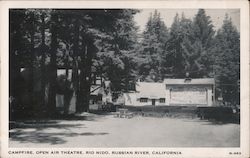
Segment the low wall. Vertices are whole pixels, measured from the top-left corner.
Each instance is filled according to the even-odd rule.
[[[190,107],[188,106],[124,106],[124,108],[126,108],[131,112],[135,113],[135,114],[151,116],[159,116],[161,117],[166,116],[184,118],[192,118],[197,117],[196,110],[197,112],[197,107],[195,106]]]

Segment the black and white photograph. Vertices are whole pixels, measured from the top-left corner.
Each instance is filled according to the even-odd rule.
[[[9,33],[8,57],[8,106],[8,149],[34,148],[52,148],[56,149],[65,148],[120,148],[124,150],[104,151],[107,156],[121,156],[125,154],[136,156],[136,151],[126,151],[126,148],[240,148],[241,144],[242,106],[241,98],[242,94],[241,75],[241,8],[208,8],[204,7],[190,8],[133,8],[53,8],[33,7],[23,8],[8,8]],[[149,152],[145,151],[146,156],[164,156],[168,151]],[[180,150],[168,150],[169,154],[175,155],[182,154]],[[240,152],[230,154],[240,156]],[[8,154],[17,154],[9,150]]]

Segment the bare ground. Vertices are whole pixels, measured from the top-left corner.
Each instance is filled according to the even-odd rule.
[[[37,121],[27,121],[14,122],[15,126],[10,132],[9,147],[54,147],[60,147],[239,147],[240,143],[240,124],[217,124],[210,122],[197,119],[190,119],[170,118],[166,117],[162,118],[146,117],[137,116],[130,119],[122,118],[116,118],[112,115],[95,115],[89,119],[81,120],[46,120],[37,122]]]

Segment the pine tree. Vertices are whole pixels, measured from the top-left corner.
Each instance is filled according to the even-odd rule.
[[[49,51],[50,55],[49,72],[49,92],[48,107],[48,111],[50,116],[53,116],[56,112],[56,101],[57,83],[56,84],[57,76],[57,58],[58,40],[58,12],[55,10],[54,9],[51,13],[51,29],[50,27],[51,35],[50,49]]]
[[[10,22],[10,47],[9,53],[10,65],[10,73],[9,71],[10,77],[10,95],[13,97],[17,97],[20,95],[21,87],[20,88],[18,87],[22,85],[20,84],[16,84],[20,78],[20,70],[21,66],[27,64],[28,60],[27,46],[28,40],[25,36],[25,32],[19,30],[24,30],[25,28],[25,21],[26,15],[24,10],[18,10],[10,10],[9,14]],[[16,20],[11,20],[14,19]]]
[[[183,48],[182,47],[183,42],[186,37],[187,39],[190,34],[191,26],[191,20],[185,18],[184,13],[180,19],[178,14],[175,15],[174,21],[170,29],[170,36],[167,42],[166,47],[167,53],[164,59],[165,59],[165,67],[167,68],[165,74],[172,74],[170,75],[177,78],[181,77],[181,78],[185,76],[186,69],[186,63],[187,63]]]
[[[141,44],[141,48],[139,56],[142,60],[141,61],[139,73],[141,75],[148,81],[157,81],[162,80],[164,74],[163,57],[166,53],[165,49],[165,45],[168,38],[168,32],[167,28],[164,23],[161,19],[160,14],[156,9],[153,15],[151,14],[147,23],[145,31],[143,33],[143,39]]]
[[[213,26],[209,16],[207,16],[204,9],[199,9],[199,10],[192,22],[192,27],[190,27],[190,34],[186,37],[183,40],[182,48],[184,49],[184,53],[186,60],[187,58],[186,65],[186,70],[190,72],[191,77],[210,77],[213,70],[212,67],[213,64],[211,59],[210,56],[215,31],[213,30]]]
[[[19,97],[16,99],[19,100],[19,106],[23,107],[19,109],[25,109],[32,110],[41,111],[46,109],[45,86],[47,82],[47,78],[45,73],[47,64],[46,59],[48,57],[49,45],[48,38],[49,30],[48,32],[49,26],[48,22],[50,18],[49,14],[50,10],[32,9],[21,10],[21,9],[10,10],[10,19],[11,27],[10,31],[11,39],[10,37],[11,44],[10,59],[12,64],[16,65],[10,69],[10,76],[11,80],[17,75],[22,82],[23,82],[21,88],[16,89],[15,92],[11,92],[11,95],[18,93]],[[19,81],[10,81],[17,87]],[[21,76],[20,69],[24,67],[24,72],[22,72],[23,78]],[[25,95],[29,96],[31,98],[24,101]],[[37,112],[34,112],[30,115],[37,115]],[[15,73],[13,71],[14,69]]]
[[[10,103],[10,107],[9,113],[10,119],[15,119],[18,115],[23,113],[23,109],[27,109],[27,105],[22,103],[22,98],[24,93],[28,93],[28,89],[26,83],[22,77],[20,71],[21,67],[29,62],[29,55],[27,52],[28,45],[26,45],[30,42],[28,40],[25,36],[25,31],[19,31],[21,30],[25,30],[25,21],[26,17],[25,10],[18,9],[16,10],[10,10],[9,13],[10,22],[9,25],[10,26],[9,31],[10,32],[9,36],[10,40],[9,53],[9,96],[16,99],[14,100],[16,101]],[[11,19],[16,19],[14,20]]]
[[[216,43],[214,47],[215,55],[215,74],[217,86],[217,89],[218,93],[221,93],[224,100],[233,104],[239,104],[239,100],[240,94],[239,89],[239,85],[238,83],[240,79],[240,37],[239,33],[236,28],[232,23],[231,17],[230,19],[228,15],[226,15],[222,26],[218,31],[216,37]]]
[[[135,73],[135,58],[136,48],[138,47],[137,34],[137,28],[133,19],[134,14],[136,14],[139,10],[128,9],[123,10],[112,10],[113,17],[117,17],[116,18],[113,25],[105,34],[101,33],[102,37],[98,42],[98,46],[99,50],[95,63],[95,67],[103,76],[111,81],[111,85],[112,91],[116,92],[127,91],[130,84],[134,83]]]

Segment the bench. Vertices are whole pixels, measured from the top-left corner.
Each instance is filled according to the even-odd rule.
[[[116,112],[116,117],[123,118],[132,118],[133,117],[133,113],[128,111],[128,109],[123,108],[119,108],[117,114]]]

